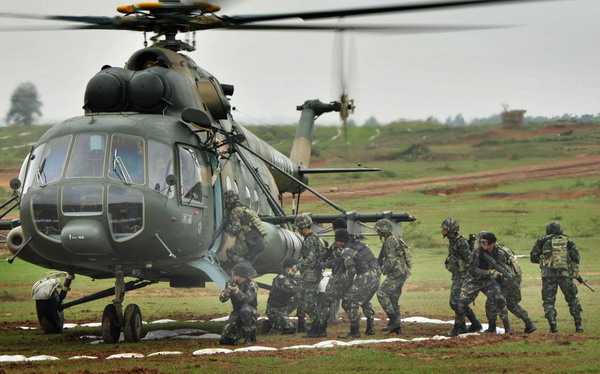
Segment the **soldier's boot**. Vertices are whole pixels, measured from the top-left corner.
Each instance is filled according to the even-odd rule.
[[[222,345],[235,345],[235,340],[231,338],[223,338],[219,340],[219,343]]]
[[[339,336],[339,338],[345,339],[352,338],[360,338],[361,336],[360,332],[359,331],[359,323],[357,322],[355,323],[351,323],[350,330],[350,331],[347,335],[343,336]]]
[[[254,332],[244,332],[243,335],[244,338],[243,345],[251,345],[255,343],[256,341],[256,337]]]
[[[575,316],[574,318],[575,326],[575,330],[577,333],[581,333],[584,332],[582,325],[582,320],[580,316]]]
[[[375,335],[374,318],[372,315],[371,317],[367,317],[367,326],[365,331],[365,335]]]
[[[311,322],[310,327],[306,335],[302,336],[305,338],[314,338],[318,327],[318,323],[316,321],[312,321],[314,322]]]
[[[390,331],[390,330],[395,323],[397,318],[396,315],[392,315],[388,314],[388,318],[389,318],[387,325],[381,330],[384,332]]]
[[[492,321],[489,321],[488,328],[482,332],[485,334],[495,334],[497,333],[497,329],[496,320]]]
[[[467,330],[467,332],[480,332],[482,328],[482,325],[471,308],[466,309],[466,317],[470,320],[471,324]]]
[[[548,320],[550,329],[549,330],[550,333],[558,333],[558,329],[557,327],[556,320],[555,319],[551,319],[549,318]]]
[[[394,324],[390,327],[389,332],[389,334],[394,333],[398,334],[402,334],[403,333],[401,327],[401,320],[399,316],[395,316],[394,319]]]
[[[305,319],[305,317],[299,315],[298,318],[297,332],[299,333],[304,332],[306,332]]]
[[[503,326],[504,326],[505,334],[513,334],[508,317],[504,318],[502,318]]]
[[[326,321],[319,324],[312,337],[317,338],[322,338],[327,337],[327,331],[326,333],[327,325],[327,321]]]
[[[526,333],[533,333],[537,329],[535,325],[531,319],[528,316],[523,319],[523,320],[525,324],[525,328],[523,332]]]
[[[283,328],[282,333],[284,335],[288,335],[297,333],[296,332],[296,328],[294,327],[285,327],[287,328]]]
[[[269,320],[267,319],[262,322],[261,333],[264,334],[268,334],[271,330],[273,326],[273,323]]]
[[[453,337],[457,336],[461,334],[467,333],[467,329],[464,320],[460,321],[455,321],[454,327],[453,328],[448,334],[449,337]]]

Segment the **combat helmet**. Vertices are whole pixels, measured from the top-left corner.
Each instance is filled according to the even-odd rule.
[[[292,257],[288,257],[284,260],[283,264],[283,268],[289,268],[294,266],[298,264],[299,262],[298,260]]]
[[[442,228],[448,230],[448,232],[457,233],[459,232],[460,227],[459,222],[455,219],[451,218],[447,218],[442,222],[441,227]]]
[[[238,202],[239,201],[239,197],[238,193],[232,190],[226,190],[224,193],[224,202],[233,204]]]
[[[559,222],[553,221],[554,222],[550,222],[546,227],[546,234],[549,235],[559,235],[563,234],[563,231],[561,226]]]
[[[338,242],[348,243],[350,240],[351,239],[348,230],[344,229],[339,229],[335,234],[335,241]]]
[[[384,218],[377,221],[374,227],[378,232],[385,233],[387,234],[392,233],[392,222],[389,220]]]
[[[245,278],[252,278],[257,276],[257,274],[254,268],[248,263],[237,263],[232,269],[232,276],[236,275]]]
[[[295,217],[295,226],[298,228],[304,228],[311,227],[313,222],[312,223],[312,219],[309,214],[303,214]]]

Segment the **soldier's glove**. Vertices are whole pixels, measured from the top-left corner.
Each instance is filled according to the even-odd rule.
[[[496,270],[492,269],[489,270],[487,270],[486,273],[488,275],[495,278],[496,277],[500,276],[502,274]]]
[[[237,294],[235,293],[239,292],[239,286],[236,284],[231,284],[233,285],[229,285],[228,290],[230,293]]]

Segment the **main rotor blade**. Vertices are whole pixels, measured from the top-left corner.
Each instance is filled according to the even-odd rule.
[[[343,31],[341,30],[360,32],[393,33],[407,34],[420,33],[452,32],[461,31],[482,30],[504,28],[514,27],[515,26],[491,25],[463,26],[459,25],[406,25],[402,26],[398,25],[343,25],[339,24],[299,25],[284,24],[274,25],[257,25],[252,24],[248,25],[240,25],[224,26],[223,29],[230,30],[273,31],[273,30],[288,31]]]
[[[9,18],[35,19],[38,20],[52,20],[72,22],[79,22],[89,24],[112,24],[115,17],[95,16],[76,16],[54,15],[34,15],[30,14],[8,13],[4,13],[0,13],[0,17]]]
[[[427,10],[432,10],[472,6],[516,3],[520,3],[532,1],[546,1],[544,0],[450,0],[452,1],[432,2],[373,7],[348,9],[342,10],[332,10],[269,14],[245,15],[240,15],[224,17],[225,21],[241,24],[254,22],[295,18],[306,20],[364,15],[400,12],[405,12]]]

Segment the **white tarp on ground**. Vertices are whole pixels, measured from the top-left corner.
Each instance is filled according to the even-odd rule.
[[[397,338],[353,340],[347,342],[336,340],[327,340],[316,343],[312,345],[298,345],[280,348],[267,347],[263,346],[254,346],[242,347],[237,349],[215,348],[209,348],[197,350],[192,353],[194,355],[203,355],[252,352],[261,351],[294,350],[304,349],[333,348],[337,346],[349,346],[384,343],[406,343],[433,340],[439,340],[452,339],[446,336],[437,335],[430,338],[424,337],[415,338],[410,340]],[[175,330],[158,330],[149,332],[142,340],[153,340],[169,338],[192,339],[219,339],[220,335],[211,333],[198,329],[177,329]],[[18,362],[29,361],[60,360],[57,357],[44,355],[28,357],[21,355],[0,355],[0,362]],[[166,351],[162,352],[151,353],[146,356],[138,353],[124,353],[111,355],[105,359],[140,358],[162,355],[180,355],[184,353],[180,352]],[[410,317],[402,319],[402,322],[415,323],[452,324],[455,321],[444,321],[436,319],[431,319],[423,317]],[[67,359],[97,359],[93,356],[74,356]],[[149,323],[151,324],[179,322],[172,320],[157,320]],[[211,322],[225,322],[229,317],[223,317],[211,320]],[[479,333],[466,333],[458,336],[464,338],[475,335],[479,335]],[[95,336],[82,336],[81,339],[100,338]],[[90,342],[89,344],[97,344],[102,343],[102,340]],[[504,330],[498,327],[497,332],[503,334]],[[483,329],[487,329],[488,325],[483,323]],[[92,324],[80,325],[86,327],[91,327]],[[26,327],[17,327],[23,329],[30,329]],[[122,333],[120,341],[124,341]]]

